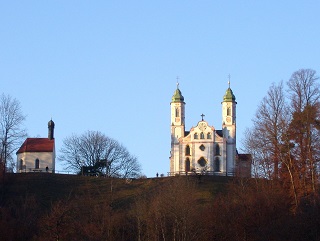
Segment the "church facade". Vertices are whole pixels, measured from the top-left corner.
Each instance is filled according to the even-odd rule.
[[[177,88],[174,93],[170,104],[171,108],[171,141],[170,164],[170,170],[169,175],[183,175],[200,174],[224,176],[233,176],[238,175],[244,177],[250,177],[251,169],[251,155],[245,154],[238,154],[236,146],[236,107],[237,103],[229,82],[229,87],[226,91],[222,103],[222,125],[221,129],[217,129],[206,121],[203,114],[201,119],[196,126],[191,128],[189,132],[185,130],[185,105],[184,98],[177,83]]]

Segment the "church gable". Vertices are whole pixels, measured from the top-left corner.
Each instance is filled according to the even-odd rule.
[[[199,121],[196,127],[191,128],[190,132],[190,136],[192,141],[201,141],[208,140],[212,141],[212,140],[214,133],[214,127],[209,126],[207,122],[205,121]]]

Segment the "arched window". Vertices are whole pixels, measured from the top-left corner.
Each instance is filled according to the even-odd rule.
[[[198,139],[198,134],[196,132],[194,135],[194,139]]]
[[[211,139],[211,133],[209,131],[207,134],[207,139]]]
[[[220,148],[219,144],[216,144],[216,155],[220,155]]]
[[[227,109],[227,116],[230,116],[231,114],[231,108],[229,106]]]
[[[38,157],[35,161],[35,169],[39,169],[39,160]]]
[[[201,157],[198,161],[198,163],[201,167],[205,167],[207,162],[206,161],[204,158],[205,157]]]
[[[185,149],[185,154],[186,156],[190,156],[190,147],[188,144]]]
[[[190,159],[188,158],[186,158],[185,165],[185,172],[189,172],[190,170]]]
[[[179,109],[180,108],[176,108],[175,111],[175,116],[178,117],[180,116]]]
[[[19,168],[19,170],[23,170],[23,161],[24,160],[20,159]]]
[[[200,134],[200,139],[204,139],[204,133],[202,131]]]
[[[217,156],[217,158],[215,158],[214,169],[215,172],[220,172],[220,160]]]

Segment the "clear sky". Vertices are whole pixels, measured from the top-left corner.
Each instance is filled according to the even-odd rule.
[[[176,88],[176,77],[179,76],[180,87],[186,103],[186,129],[196,126],[203,112],[206,121],[217,129],[221,129],[221,102],[228,85],[228,75],[231,74],[231,87],[237,100],[237,143],[240,150],[244,129],[250,126],[258,104],[265,95],[272,82],[287,81],[293,72],[302,68],[311,68],[320,73],[320,1],[227,1],[223,0],[211,1],[170,0],[153,1],[149,0],[125,1],[118,0],[84,1],[79,0],[17,1],[0,1],[0,93],[8,94],[20,101],[23,113],[27,116],[25,123],[29,137],[47,137],[47,122],[52,118],[56,125],[55,132],[57,156],[64,138],[74,133],[81,134],[88,130],[99,131],[119,141],[134,155],[138,157],[143,169],[143,173],[149,177],[169,172],[170,132],[170,100]],[[63,170],[63,166],[57,162],[57,170]]]

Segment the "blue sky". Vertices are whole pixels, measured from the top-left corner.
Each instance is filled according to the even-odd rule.
[[[8,94],[20,101],[23,113],[27,116],[25,123],[29,137],[47,137],[47,122],[52,118],[56,124],[55,132],[57,155],[64,139],[73,133],[81,134],[88,130],[100,131],[122,143],[134,155],[138,158],[147,177],[169,172],[170,132],[170,101],[176,87],[176,77],[179,76],[180,87],[186,103],[186,130],[196,125],[204,112],[206,121],[217,129],[221,129],[221,100],[228,86],[228,75],[231,74],[231,87],[237,99],[237,143],[240,150],[244,129],[250,126],[258,104],[265,95],[272,82],[287,81],[293,72],[302,68],[311,68],[319,73],[320,53],[320,1],[314,1],[178,1],[121,1],[117,0],[93,1],[0,1],[0,93]],[[59,162],[56,169],[64,170]]]

